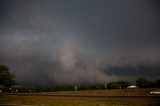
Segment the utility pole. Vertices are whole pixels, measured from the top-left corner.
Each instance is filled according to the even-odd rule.
[[[75,91],[77,91],[77,85],[75,85]]]
[[[107,92],[107,83],[105,83],[105,88]]]
[[[107,83],[104,84],[106,90],[106,94],[108,97],[107,87]]]

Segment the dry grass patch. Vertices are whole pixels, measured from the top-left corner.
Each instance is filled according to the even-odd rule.
[[[150,105],[148,104],[155,105],[160,105],[160,99],[158,98],[150,99],[152,98],[121,98],[117,99],[117,98],[112,99],[104,98],[89,98],[71,97],[62,97],[44,96],[24,96],[8,95],[10,96],[5,95],[0,97],[0,102],[1,104],[8,103],[18,104],[33,105],[40,105],[44,104],[47,105],[64,106],[99,106],[104,105],[102,106],[113,105]]]
[[[133,105],[137,106],[137,105],[141,106],[148,105],[154,106],[156,105],[160,105],[160,98],[98,98],[80,97],[69,97],[51,96],[27,96],[9,95],[0,95],[0,104],[16,104],[35,105],[39,105],[43,106],[47,105],[60,106],[111,106],[116,105],[118,106],[131,105],[129,106]],[[108,91],[102,90],[95,90],[79,91],[75,92],[71,91],[67,92],[53,92],[48,94],[66,94],[80,95],[78,94],[85,95],[105,95],[109,94],[117,96],[120,95],[124,95],[124,96],[129,94],[130,95],[150,95],[149,92],[158,89],[127,89],[123,90],[106,90]]]

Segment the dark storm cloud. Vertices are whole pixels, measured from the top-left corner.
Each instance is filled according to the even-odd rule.
[[[70,83],[97,82],[101,82],[124,79],[133,79],[139,76],[145,76],[149,78],[158,78],[160,74],[158,71],[160,68],[160,42],[159,44],[160,36],[160,15],[159,2],[155,0],[140,0],[142,1],[134,0],[66,0],[11,0],[1,0],[0,3],[0,64],[5,64],[10,66],[12,71],[16,73],[17,80],[24,85],[45,85],[43,86],[58,84]],[[151,72],[153,76],[149,76]]]

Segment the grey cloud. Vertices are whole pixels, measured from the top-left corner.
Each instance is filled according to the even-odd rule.
[[[1,0],[0,21],[0,64],[5,64],[11,66],[11,71],[15,72],[18,82],[23,85],[38,85],[51,86],[56,84],[79,83],[84,83],[107,82],[115,80],[122,80],[124,79],[131,80],[141,75],[143,76],[149,77],[147,73],[151,73],[150,67],[153,69],[151,79],[157,78],[160,74],[158,73],[160,60],[159,38],[160,30],[160,16],[157,3],[148,0],[144,1],[133,0],[111,1],[102,0],[100,1],[96,0],[88,1],[90,0],[85,1],[81,0],[77,1],[73,0],[66,1],[52,0],[14,0],[16,1]],[[145,68],[141,68],[140,66],[149,67],[147,72]],[[138,73],[141,74],[135,74],[134,71]]]

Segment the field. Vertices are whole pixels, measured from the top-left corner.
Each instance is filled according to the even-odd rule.
[[[0,97],[0,102],[1,106],[3,105],[1,104],[17,104],[18,106],[22,105],[26,105],[45,106],[89,106],[159,106],[160,104],[160,96],[156,96],[149,94],[149,92],[155,90],[159,90],[157,89],[151,89],[147,88],[149,89],[131,89],[107,90],[95,90],[75,91],[70,91],[60,92],[56,92],[44,93],[46,92],[27,94],[18,94],[20,93],[14,94],[1,94]]]

